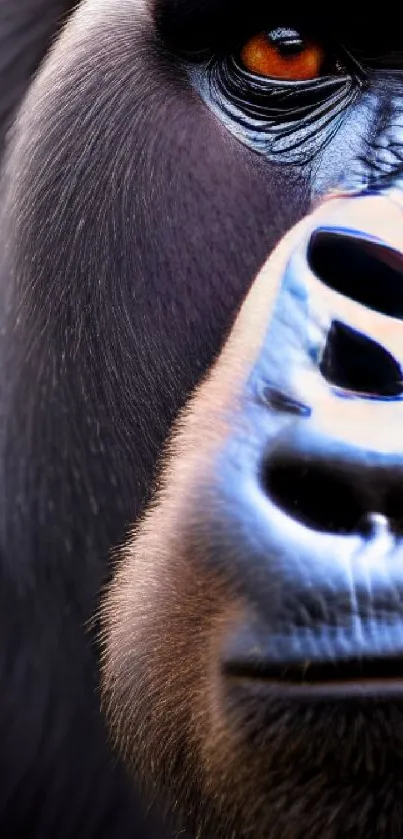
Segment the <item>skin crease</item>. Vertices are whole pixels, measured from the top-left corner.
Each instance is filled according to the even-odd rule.
[[[99,710],[97,629],[88,627],[110,573],[109,555],[141,512],[151,494],[157,460],[176,415],[219,352],[257,272],[276,243],[321,195],[343,182],[343,188],[354,189],[375,171],[373,150],[367,139],[386,137],[391,125],[399,128],[401,93],[399,79],[375,75],[372,85],[350,109],[331,142],[309,163],[291,166],[255,153],[203,101],[177,56],[176,41],[185,27],[187,39],[211,31],[210,8],[199,2],[154,4],[145,0],[88,0],[79,4],[60,35],[60,20],[72,12],[72,4],[43,0],[0,0],[0,139],[1,144],[0,205],[1,466],[0,707],[0,835],[43,839],[165,837],[167,829],[148,819],[110,750]],[[208,760],[217,773],[210,781],[211,814],[228,812],[228,823],[219,836],[234,836],[226,779],[234,779],[243,745],[232,739],[229,751],[224,730],[222,751]],[[235,613],[242,605],[229,601],[221,580],[208,582],[208,595],[185,570],[181,589],[188,592],[196,622],[219,602]],[[159,641],[166,633],[157,601],[147,619],[147,638]],[[286,821],[293,779],[286,775],[286,786],[272,803]],[[182,761],[169,720],[164,720],[169,763]],[[251,801],[255,774],[265,770],[256,754],[256,768],[236,782]],[[332,795],[317,782],[300,807],[311,813],[311,800]],[[214,6],[217,38],[229,14],[224,2]],[[186,775],[192,801],[201,799],[197,770]],[[190,651],[189,669],[177,678],[194,680],[192,636],[183,636]],[[383,167],[394,172],[395,157],[383,143]],[[236,3],[237,20],[250,21],[248,10]],[[280,820],[281,836],[290,826]]]

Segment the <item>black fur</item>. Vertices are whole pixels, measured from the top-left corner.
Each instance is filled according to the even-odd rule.
[[[4,0],[0,3],[0,43],[1,47],[0,62],[0,154],[4,146],[5,136],[13,114],[27,90],[34,74],[65,19],[67,19],[75,4],[73,0],[19,0],[15,3]]]
[[[0,189],[0,247],[2,366],[0,660],[1,683],[0,720],[0,834],[7,836],[53,837],[151,836],[151,827],[144,826],[120,772],[113,770],[98,709],[96,655],[87,625],[107,576],[108,549],[118,541],[144,501],[157,454],[175,414],[217,350],[247,288],[271,244],[298,213],[298,207],[277,220],[277,230],[265,224],[275,211],[261,163],[245,152],[206,111],[175,66],[160,50],[144,3],[93,3],[94,21],[81,23],[86,9],[78,13],[32,83],[9,136]],[[14,0],[0,6],[0,66],[5,75],[1,104],[4,129],[64,9],[52,3],[25,3],[18,16]],[[26,7],[26,22],[44,20],[27,34],[22,13]],[[3,24],[5,12],[14,24],[11,28]],[[7,80],[7,65],[15,67]]]

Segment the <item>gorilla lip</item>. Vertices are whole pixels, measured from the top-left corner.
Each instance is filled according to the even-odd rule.
[[[333,700],[361,698],[376,699],[380,697],[403,697],[403,679],[382,681],[383,680],[369,680],[337,681],[330,683],[326,682],[293,684],[275,681],[241,677],[244,684],[249,682],[248,687],[259,685],[259,693],[264,692],[271,695],[276,694],[283,697],[309,701],[313,699]]]
[[[266,696],[274,693],[283,696],[309,699],[314,697],[325,698],[372,696],[403,696],[403,640],[395,622],[384,617],[370,620],[356,619],[351,615],[345,626],[323,622],[305,628],[294,623],[294,631],[282,634],[262,625],[261,620],[251,617],[250,613],[241,622],[229,628],[224,638],[221,653],[221,675],[230,685],[244,688],[248,691]]]
[[[228,662],[223,665],[223,674],[233,682],[242,684],[258,691],[281,694],[290,697],[309,699],[313,697],[322,698],[351,698],[363,696],[373,697],[384,696],[403,696],[403,655],[398,657],[350,659],[343,661],[322,661],[314,662],[306,661],[301,664],[295,664],[260,662]]]

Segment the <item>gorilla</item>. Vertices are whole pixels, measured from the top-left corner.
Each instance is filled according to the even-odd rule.
[[[342,4],[322,11],[290,2],[283,11],[255,0],[0,0],[0,218],[1,454],[0,721],[0,834],[33,839],[164,839],[172,817],[202,839],[379,837],[397,839],[402,833],[401,581],[399,562],[401,519],[399,416],[402,237],[403,48],[391,7],[374,16]],[[102,641],[104,708],[122,762],[114,755],[100,711],[100,636]],[[102,611],[100,598],[110,582],[113,556],[118,570]],[[162,459],[161,453],[181,409],[182,417]],[[154,803],[170,816],[148,811]]]

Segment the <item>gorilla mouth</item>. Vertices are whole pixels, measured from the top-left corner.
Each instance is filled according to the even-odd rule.
[[[393,655],[389,657],[348,658],[340,660],[293,663],[260,661],[226,661],[223,667],[223,674],[235,680],[254,684],[270,691],[309,699],[313,696],[328,698],[337,698],[364,695],[372,696],[403,695],[403,657]]]

